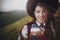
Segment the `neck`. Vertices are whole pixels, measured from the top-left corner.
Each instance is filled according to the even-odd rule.
[[[42,24],[45,26],[45,22],[43,23],[39,23],[41,22],[36,21],[37,25],[40,26]]]

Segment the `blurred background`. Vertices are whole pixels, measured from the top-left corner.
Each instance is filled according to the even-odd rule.
[[[5,26],[5,25],[18,20],[23,17],[27,15],[26,8],[26,4],[27,0],[0,0],[0,28],[4,26]]]
[[[24,25],[26,23],[31,21],[33,19],[29,16],[28,15],[26,11],[26,4],[28,0],[0,0],[0,40],[17,40],[17,36],[20,29],[22,25]],[[54,15],[54,19],[56,20],[54,20],[56,28],[56,32],[57,40],[60,40],[60,0],[59,1],[59,5],[58,9]]]

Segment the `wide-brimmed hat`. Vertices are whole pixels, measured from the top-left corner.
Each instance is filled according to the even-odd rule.
[[[56,11],[58,7],[59,2],[58,4],[58,0],[28,0],[27,3],[26,7],[27,11],[28,14],[33,17],[34,16],[33,13],[34,15],[33,9],[34,11],[34,6],[38,3],[39,3],[44,6],[46,5],[47,7],[45,8],[49,8],[50,12],[52,12],[53,15]]]

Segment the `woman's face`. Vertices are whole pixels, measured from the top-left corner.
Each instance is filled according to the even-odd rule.
[[[47,19],[47,17],[48,11],[42,7],[40,6],[36,6],[34,13],[37,21],[40,23],[45,23]]]

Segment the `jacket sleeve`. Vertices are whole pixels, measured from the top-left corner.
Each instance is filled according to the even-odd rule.
[[[25,25],[22,29],[22,30],[19,36],[18,35],[18,40],[25,40],[29,37],[27,36],[28,32],[27,25]]]

